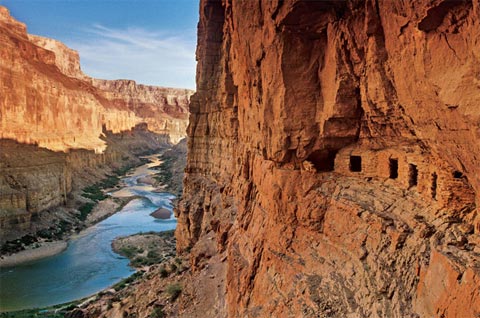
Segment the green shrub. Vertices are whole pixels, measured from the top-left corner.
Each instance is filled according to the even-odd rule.
[[[83,196],[92,200],[96,202],[103,200],[108,197],[104,195],[98,184],[94,184],[83,189],[83,191],[82,196]]]
[[[141,266],[148,265],[148,261],[144,257],[138,256],[140,257],[137,257],[131,262],[132,266],[136,267]]]
[[[163,266],[160,270],[160,275],[162,278],[166,278],[169,274],[168,270],[164,267]]]
[[[120,168],[113,171],[117,176],[125,175],[128,171],[135,167],[135,165],[131,164],[129,164],[125,166]]]
[[[149,317],[152,318],[162,318],[166,317],[165,313],[163,311],[163,307],[155,307]]]
[[[158,254],[154,251],[149,251],[147,254],[147,258],[158,258]]]
[[[182,291],[182,286],[179,284],[172,284],[168,286],[167,285],[166,292],[169,296],[171,301],[175,301],[180,295]]]
[[[120,254],[130,259],[131,258],[137,253],[137,248],[130,246],[124,246],[126,247],[122,247],[119,251]]]
[[[114,187],[119,183],[120,179],[118,176],[113,176],[109,175],[106,179],[102,180],[99,185],[102,188],[112,188]]]
[[[138,271],[140,272],[136,272],[130,276],[122,280],[116,284],[112,286],[116,291],[118,291],[124,288],[129,284],[135,281],[140,277],[142,277],[145,272],[143,271]]]
[[[93,210],[94,206],[94,204],[92,203],[86,203],[79,208],[80,214],[78,218],[82,221],[85,221],[89,213]]]

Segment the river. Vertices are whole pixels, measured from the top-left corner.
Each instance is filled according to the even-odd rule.
[[[158,164],[158,160],[153,156],[149,156],[151,163],[136,168],[133,173],[123,179],[126,186],[110,195],[119,197],[134,196],[140,197],[131,201],[120,211],[99,223],[85,230],[71,238],[65,251],[55,256],[20,266],[0,269],[0,312],[49,306],[75,300],[91,295],[112,285],[135,272],[128,266],[129,260],[113,252],[111,248],[111,241],[117,237],[129,235],[141,232],[170,230],[176,228],[176,219],[161,220],[151,217],[150,213],[161,207],[172,210],[171,200],[175,197],[168,193],[157,193],[152,186],[146,184],[138,183],[138,179],[156,172],[148,168]]]

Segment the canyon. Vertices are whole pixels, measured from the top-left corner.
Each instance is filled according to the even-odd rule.
[[[77,311],[83,317],[148,317],[159,311],[166,316],[179,317],[478,317],[480,313],[480,164],[480,72],[480,4],[478,0],[362,1],[312,1],[290,0],[259,1],[201,0],[197,50],[197,92],[191,97],[187,164],[182,198],[175,210],[178,221],[176,232],[177,253],[190,259],[190,271],[162,279],[157,269],[123,294],[122,300],[99,301]],[[173,281],[183,285],[182,293],[173,303],[162,294]]]
[[[285,0],[259,1],[201,0],[197,52],[197,89],[189,102],[188,149],[182,197],[174,211],[179,223],[175,232],[178,258],[189,259],[190,269],[164,277],[160,267],[153,267],[143,277],[118,293],[106,293],[74,310],[70,317],[148,317],[157,316],[191,317],[478,317],[480,313],[480,166],[478,162],[480,154],[480,2],[476,0],[440,0],[394,1],[385,0],[317,1]],[[119,110],[106,128],[114,132],[130,125],[130,119],[151,108],[149,92],[141,102],[134,97],[124,104],[119,98],[121,92],[133,90],[131,82],[108,83],[93,80],[88,87],[105,107]],[[57,68],[51,54],[36,45],[28,59],[52,60],[45,69],[63,69],[75,75],[78,70],[66,62]],[[48,140],[34,136],[26,140],[52,146],[51,150],[66,147],[56,137]],[[170,284],[181,284],[181,293],[174,299],[164,296]],[[104,145],[95,134],[90,151],[101,151]],[[183,112],[174,105],[168,107],[173,122]],[[92,122],[107,123],[92,111]],[[10,38],[21,32],[10,27]],[[154,129],[166,129],[164,122]]]
[[[79,54],[58,41],[34,35],[28,34],[26,26],[12,17],[6,8],[0,6],[0,81],[1,85],[0,110],[0,219],[1,243],[38,230],[50,223],[68,218],[78,212],[80,190],[108,176],[113,170],[140,163],[138,156],[144,153],[150,153],[177,143],[186,136],[186,129],[188,122],[188,105],[192,90],[141,85],[131,80],[105,80],[90,78],[81,71]]]

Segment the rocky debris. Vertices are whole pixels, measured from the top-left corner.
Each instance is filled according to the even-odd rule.
[[[363,1],[221,1],[201,0],[197,55],[197,93],[191,98],[188,152],[183,198],[175,211],[179,224],[176,232],[178,252],[190,252],[193,277],[201,277],[202,268],[224,264],[221,287],[214,289],[212,295],[223,290],[225,302],[202,313],[210,317],[472,317],[480,313],[478,253],[480,222],[478,210],[480,183],[480,148],[478,76],[479,1],[418,1],[406,3],[379,0]],[[194,301],[188,309],[192,312],[201,305]]]
[[[173,232],[153,233],[140,234],[117,239],[113,244],[114,249],[124,255],[128,253],[133,265],[141,269],[130,277],[118,283],[108,290],[99,293],[92,302],[79,306],[84,313],[85,317],[99,318],[103,317],[120,318],[132,315],[139,317],[157,317],[174,316],[192,300],[191,291],[187,288],[191,275],[187,265],[187,260],[181,257],[175,257],[175,243]],[[149,264],[135,262],[137,258],[154,253],[158,256],[157,260]]]

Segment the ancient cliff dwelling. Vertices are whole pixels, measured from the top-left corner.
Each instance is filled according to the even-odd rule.
[[[149,149],[166,172],[154,175],[144,159],[113,188],[102,188],[107,203],[97,199],[98,193],[87,187],[87,197],[130,211],[150,208],[176,226],[175,234],[148,234],[133,240],[131,235],[109,243],[138,270],[133,276],[61,312],[67,317],[293,317],[480,318],[480,0],[258,0],[200,0],[196,55],[196,92],[152,87],[125,81],[94,80],[80,72],[77,53],[52,40],[27,35],[25,27],[0,7],[0,75],[2,91],[0,145],[0,226],[9,236],[5,242],[31,231],[42,218],[56,220],[54,208],[71,209],[69,217],[91,202],[78,196],[79,191],[112,173],[122,160],[129,163]],[[178,200],[158,194],[167,190],[178,195]],[[20,165],[20,153],[29,159]],[[187,140],[173,146],[186,134]],[[152,244],[162,248],[150,252]],[[178,187],[170,186],[174,177]]]

